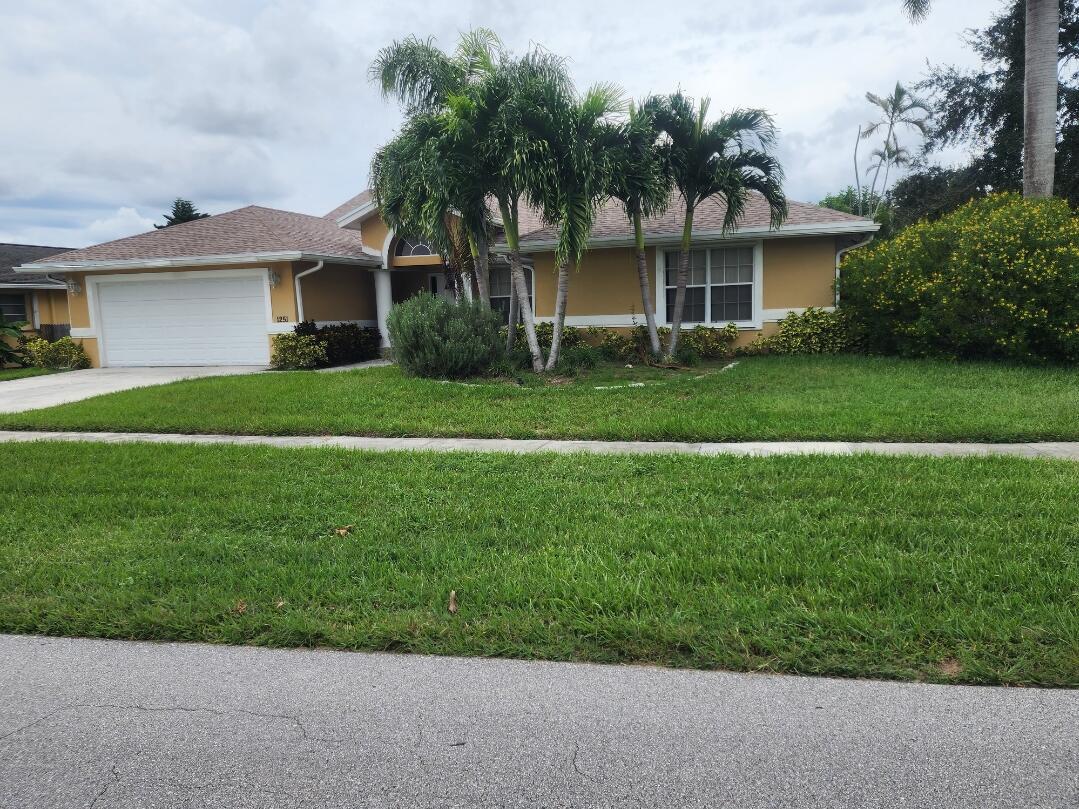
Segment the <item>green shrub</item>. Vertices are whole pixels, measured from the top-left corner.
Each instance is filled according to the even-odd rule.
[[[480,375],[490,371],[502,355],[504,346],[500,333],[501,315],[478,300],[456,302],[424,292],[392,307],[388,320],[388,327],[395,360],[405,373],[416,376],[439,378],[459,378]]]
[[[607,328],[591,327],[586,330],[587,340],[597,347],[604,358],[612,361],[642,363],[652,359],[651,346],[646,325],[639,325],[627,331],[617,331]],[[686,351],[680,356],[694,360],[694,364],[702,360],[717,360],[732,356],[734,342],[738,335],[738,328],[731,323],[721,328],[700,325],[682,330],[679,347],[686,346]],[[671,330],[667,327],[659,327],[657,330],[662,344],[666,344]]]
[[[556,366],[557,371],[564,374],[575,374],[582,370],[590,370],[596,367],[601,357],[598,349],[586,344],[580,344],[561,349]]]
[[[26,354],[30,357],[32,364],[37,367],[59,370],[71,370],[89,368],[90,362],[81,344],[75,342],[69,337],[63,337],[58,340],[50,342],[42,338],[33,338],[27,341],[25,345]]]
[[[680,345],[690,346],[701,360],[718,360],[730,357],[733,353],[733,344],[738,335],[738,328],[733,324],[729,323],[720,328],[698,325],[691,329],[684,329],[680,337]],[[669,329],[664,328],[659,331],[664,337],[669,333]],[[645,329],[644,334],[645,343],[647,346],[647,333]]]
[[[576,347],[585,344],[585,331],[574,327],[563,327],[561,349]],[[536,327],[537,339],[543,352],[547,353],[550,348],[553,336],[553,322],[537,322]],[[516,327],[515,345],[526,345],[526,337],[523,324],[518,323]],[[507,326],[503,325],[501,329],[502,338],[505,339]]]
[[[276,369],[283,370],[310,369],[324,366],[328,364],[326,348],[314,335],[294,332],[277,335],[274,340],[271,358],[271,366]]]
[[[850,350],[853,346],[847,315],[841,312],[832,312],[819,308],[810,307],[802,313],[791,312],[780,321],[776,332],[769,336],[757,337],[750,346],[748,353],[804,354],[835,354]]]
[[[0,318],[0,368],[10,365],[25,365],[27,361],[27,356],[25,348],[25,336],[22,329],[25,324],[21,323],[9,323]]]
[[[870,351],[915,356],[1005,359],[1027,361],[1078,361],[1079,352],[1079,221],[1063,199],[1025,200],[1017,194],[1000,194],[973,201],[934,222],[923,221],[907,228],[888,241],[850,253],[842,266],[841,289],[842,310],[849,316],[855,333]]]
[[[376,327],[362,327],[353,323],[330,324],[319,328],[313,321],[305,321],[296,325],[294,333],[312,336],[325,347],[327,357],[326,364],[332,366],[356,363],[374,359],[381,357],[381,334]]]

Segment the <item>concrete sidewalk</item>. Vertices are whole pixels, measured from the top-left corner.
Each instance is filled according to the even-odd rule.
[[[10,636],[0,635],[0,804],[4,809],[82,807],[495,807],[728,806],[742,809],[892,807],[932,808],[1075,807],[1079,792],[1079,691],[945,686],[593,665]]]
[[[339,436],[196,435],[159,433],[11,431],[0,431],[0,443],[43,441],[185,444],[219,445],[224,444],[262,445],[286,448],[309,448],[328,447],[375,451],[399,451],[403,450],[523,453],[674,454],[711,456],[724,455],[762,456],[818,454],[841,455],[872,454],[934,456],[989,456],[994,455],[1079,460],[1079,442],[1048,442],[1001,444],[979,443],[800,442],[747,442],[713,443],[437,438],[394,438]]]

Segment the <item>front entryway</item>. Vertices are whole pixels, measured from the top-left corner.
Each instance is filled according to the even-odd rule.
[[[103,365],[109,367],[263,365],[269,363],[269,343],[267,331],[267,282],[264,273],[221,277],[218,273],[178,273],[169,278],[146,278],[127,280],[120,277],[99,280],[96,289]]]

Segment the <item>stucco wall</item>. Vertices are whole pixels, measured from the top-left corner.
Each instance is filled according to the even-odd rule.
[[[358,320],[375,320],[376,316],[373,274],[369,269],[351,265],[336,265],[326,264],[323,269],[300,280],[303,299],[305,319],[319,321]]]
[[[834,306],[835,257],[835,241],[833,236],[765,240],[763,244],[763,264],[764,270],[763,305],[764,309],[823,307]]]
[[[632,248],[594,249],[586,253],[579,270],[570,272],[567,316],[612,315],[643,312],[635,253]],[[537,317],[553,317],[557,287],[557,270],[552,252],[533,254],[535,274],[536,312]],[[650,294],[655,305],[655,248],[646,248],[649,271]]]

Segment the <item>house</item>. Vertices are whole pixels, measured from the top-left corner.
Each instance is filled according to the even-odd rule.
[[[82,342],[94,366],[267,364],[273,335],[291,331],[299,321],[349,322],[380,327],[386,347],[386,317],[392,304],[423,290],[445,292],[444,261],[421,239],[391,231],[381,218],[368,190],[319,217],[255,206],[29,262],[17,272],[65,274],[72,337]],[[840,254],[869,240],[879,226],[870,220],[804,203],[793,203],[783,227],[771,230],[765,201],[753,196],[736,230],[722,233],[723,204],[707,202],[697,210],[685,323],[715,326],[736,322],[745,342],[772,329],[787,312],[835,304],[834,285]],[[567,325],[628,328],[643,321],[631,225],[614,201],[600,211],[587,255],[570,282]],[[552,319],[555,294],[554,246],[557,234],[532,210],[522,214],[520,241],[538,320]],[[674,200],[667,214],[645,221],[648,265],[658,321],[667,322],[675,277],[667,271],[677,252],[682,228],[680,200]],[[492,262],[490,285],[493,306],[508,312],[510,274],[505,259]]]
[[[67,291],[65,280],[62,275],[40,272],[16,272],[14,268],[24,264],[65,252],[69,248],[18,244],[0,243],[0,320],[10,323],[25,322],[31,328],[53,339],[67,333],[68,324]]]

